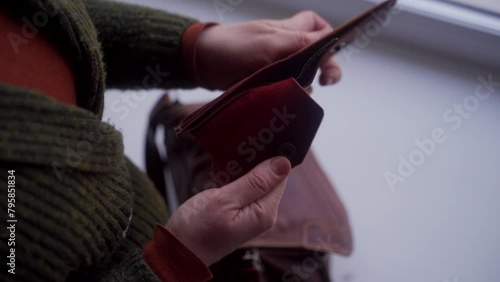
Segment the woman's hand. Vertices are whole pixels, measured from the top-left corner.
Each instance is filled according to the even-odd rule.
[[[290,161],[283,157],[276,157],[260,164],[247,174],[233,182],[223,187],[204,191],[194,196],[184,203],[170,218],[166,227],[172,233],[208,266],[219,260],[244,243],[272,227],[276,221],[279,204],[285,188],[287,177],[291,169]]]
[[[196,62],[199,77],[206,86],[217,89],[226,89],[238,81],[265,66],[294,53],[302,48],[326,35],[334,29],[328,23],[313,11],[303,11],[290,18],[282,20],[261,20],[238,24],[226,25],[216,25],[208,28],[202,32],[198,40]],[[320,85],[326,85],[333,84],[340,80],[341,75],[340,68],[332,56],[320,66],[321,70]]]

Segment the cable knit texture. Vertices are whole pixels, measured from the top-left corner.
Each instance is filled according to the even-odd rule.
[[[0,161],[4,176],[7,170],[16,169],[16,218],[18,222],[16,229],[16,250],[17,264],[16,275],[4,281],[14,278],[23,281],[62,281],[73,271],[88,267],[104,258],[106,254],[114,252],[123,239],[123,234],[129,224],[129,219],[132,214],[133,193],[123,153],[120,134],[109,126],[96,120],[95,116],[85,110],[59,103],[45,97],[28,91],[0,85],[1,94],[0,107],[0,133]],[[1,244],[2,254],[7,252],[7,244]],[[2,198],[6,199],[6,190],[2,189]],[[3,210],[6,215],[6,204],[2,203]],[[8,275],[5,271],[1,275]]]
[[[65,105],[37,93],[0,84],[0,137],[0,173],[6,177],[8,170],[15,170],[16,182],[16,255],[17,259],[16,276],[11,276],[5,271],[0,273],[0,281],[64,281],[67,277],[75,281],[158,281],[157,277],[141,258],[142,249],[152,237],[155,223],[166,223],[166,206],[150,180],[123,156],[122,135],[108,124],[98,121],[95,115],[78,107]],[[5,242],[0,245],[1,254],[9,252]],[[6,202],[0,204],[4,215],[8,214]],[[7,189],[1,189],[1,197],[7,199]]]

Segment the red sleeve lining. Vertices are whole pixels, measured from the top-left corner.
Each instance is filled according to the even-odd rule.
[[[142,255],[145,261],[161,280],[170,282],[175,281],[189,282],[192,281],[206,281],[212,278],[212,274],[206,265],[190,250],[184,245],[171,233],[167,229],[161,225],[157,223],[153,238],[146,246]]]
[[[198,41],[199,35],[207,28],[212,26],[217,25],[217,23],[209,22],[207,23],[195,23],[189,26],[184,32],[181,39],[181,47],[183,62],[189,76],[198,86],[207,87],[208,85],[204,83],[199,75],[196,64],[196,49]]]

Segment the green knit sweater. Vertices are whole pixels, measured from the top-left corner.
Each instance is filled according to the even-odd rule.
[[[6,225],[8,212],[6,183],[9,170],[15,170],[16,184],[15,207],[16,217],[16,275],[9,275],[3,262],[0,281],[157,281],[158,279],[141,257],[142,248],[151,239],[155,223],[165,223],[167,215],[165,204],[149,179],[123,156],[123,144],[121,134],[101,120],[103,108],[103,92],[107,88],[193,87],[182,67],[179,46],[182,33],[195,20],[143,7],[93,0],[83,1],[69,0],[14,0],[0,2],[0,9],[8,10],[17,17],[31,19],[38,13],[48,14],[48,23],[39,30],[49,36],[70,62],[76,79],[78,107],[62,104],[36,92],[0,83],[0,173],[4,186],[0,191],[2,219],[0,251],[4,262],[10,248],[7,244]],[[150,69],[170,73],[152,82],[144,83]]]

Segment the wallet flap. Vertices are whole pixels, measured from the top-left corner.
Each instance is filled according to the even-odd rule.
[[[260,163],[272,157],[281,155],[287,157],[293,166],[300,164],[306,155],[323,117],[323,109],[307,95],[302,88],[294,79],[292,78],[270,85],[252,88],[226,107],[223,114],[215,115],[203,126],[191,133],[197,141],[212,157],[213,170],[210,174],[212,188],[222,186],[245,174]]]

